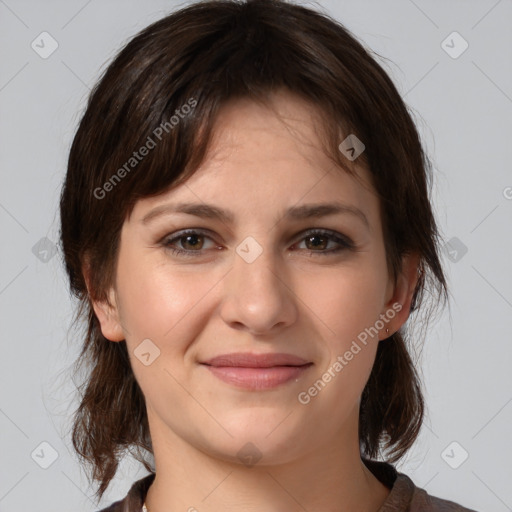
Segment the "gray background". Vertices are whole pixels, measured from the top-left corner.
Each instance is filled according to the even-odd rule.
[[[341,21],[367,45],[393,62],[382,62],[412,110],[436,170],[433,200],[444,239],[451,250],[443,255],[452,295],[451,319],[446,310],[427,334],[421,364],[429,412],[419,440],[397,468],[431,493],[481,511],[512,511],[510,426],[512,422],[511,331],[512,303],[511,240],[512,214],[512,0],[450,1],[391,0],[379,1],[330,1],[313,4]],[[0,221],[2,238],[0,268],[0,303],[2,356],[0,360],[0,511],[93,511],[92,492],[69,444],[70,415],[75,405],[70,370],[79,346],[68,331],[72,310],[60,257],[51,253],[58,236],[58,199],[70,143],[90,89],[117,49],[140,29],[185,3],[166,1],[46,1],[0,0],[0,43],[2,50],[0,77],[0,173]],[[124,496],[133,481],[146,473],[128,459],[99,506]],[[59,43],[56,51],[44,60],[30,45],[45,30]],[[463,41],[453,36],[442,42],[455,30],[470,46],[459,56]],[[49,39],[44,40],[45,50],[51,48]]]

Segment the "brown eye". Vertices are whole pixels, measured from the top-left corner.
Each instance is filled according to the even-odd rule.
[[[350,238],[333,231],[325,230],[312,230],[304,236],[299,244],[304,242],[306,246],[305,250],[308,254],[322,255],[327,256],[345,250],[355,250],[355,245]],[[205,233],[195,230],[189,230],[167,238],[160,242],[165,249],[171,251],[172,254],[186,256],[200,256],[209,247],[205,247],[205,241],[209,240],[213,242],[212,238]],[[219,248],[214,243],[209,248]]]
[[[306,247],[309,249],[324,249],[327,247],[328,243],[328,238],[324,236],[316,235],[312,235],[314,236],[309,236],[305,238],[306,243]],[[309,244],[310,246],[307,245]]]
[[[336,253],[343,250],[351,250],[355,249],[355,245],[352,240],[345,236],[335,232],[322,230],[320,231],[311,231],[302,239],[305,243],[307,251],[312,254],[315,253],[326,255]],[[329,244],[335,244],[335,248],[328,249]]]
[[[177,235],[169,238],[165,238],[161,243],[161,245],[172,253],[187,256],[197,256],[202,254],[205,244],[205,240],[213,240],[204,233],[193,230],[179,233]]]
[[[178,240],[183,248],[187,250],[202,249],[204,244],[203,235],[191,234],[190,235],[186,235],[179,238]]]

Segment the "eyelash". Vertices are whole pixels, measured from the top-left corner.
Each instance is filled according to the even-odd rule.
[[[340,247],[326,251],[317,251],[304,249],[311,255],[319,255],[326,256],[334,254],[344,250],[355,250],[356,246],[351,239],[344,235],[341,235],[331,230],[317,229],[305,232],[299,242],[304,241],[307,237],[318,236],[328,238],[341,245]],[[199,256],[204,252],[201,250],[189,250],[179,249],[171,246],[172,243],[181,239],[189,235],[197,235],[209,238],[208,233],[201,230],[196,230],[190,229],[179,233],[172,238],[164,238],[160,243],[165,249],[169,251],[174,255],[189,257],[194,257]]]

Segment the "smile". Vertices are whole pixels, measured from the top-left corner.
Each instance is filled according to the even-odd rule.
[[[213,375],[224,382],[246,389],[258,390],[274,388],[302,375],[314,363],[308,363],[300,366],[284,366],[262,367],[257,368],[251,367],[223,366],[212,366],[203,364]]]

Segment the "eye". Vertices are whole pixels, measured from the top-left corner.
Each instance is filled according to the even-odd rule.
[[[317,230],[308,231],[302,240],[306,246],[306,250],[311,254],[316,253],[322,255],[327,255],[339,252],[343,250],[355,250],[355,245],[351,239],[346,236],[330,230]],[[334,243],[336,247],[329,250],[325,250],[329,245],[329,243]]]
[[[178,234],[178,235],[172,238],[167,238],[162,241],[163,246],[174,254],[189,256],[193,256],[200,255],[204,246],[204,239],[212,239],[203,232],[195,230],[188,230]],[[176,242],[181,245],[183,249],[173,247]]]
[[[345,235],[329,230],[319,229],[315,229],[302,234],[303,238],[295,246],[305,243],[306,247],[305,251],[311,255],[321,255],[325,256],[345,250],[355,250],[356,246],[350,238]],[[173,254],[188,257],[200,256],[204,253],[205,247],[205,240],[213,241],[211,237],[205,232],[200,230],[190,229],[177,234],[174,236],[165,238],[159,243]],[[336,247],[325,250],[333,243]],[[214,244],[209,248],[222,248]],[[181,247],[174,247],[179,244]]]

